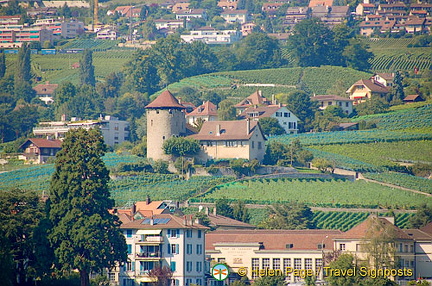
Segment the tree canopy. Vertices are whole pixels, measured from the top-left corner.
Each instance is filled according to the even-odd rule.
[[[310,208],[304,204],[295,202],[291,202],[286,204],[276,204],[269,208],[269,217],[260,224],[260,227],[268,229],[310,229],[315,228],[313,221],[313,214]]]
[[[83,53],[82,57],[79,62],[80,68],[79,70],[80,74],[80,80],[82,85],[88,85],[95,86],[96,82],[95,78],[93,62],[92,55],[92,51],[87,49],[83,51]]]
[[[197,154],[200,150],[200,145],[198,141],[194,139],[187,138],[181,137],[172,137],[164,141],[164,143],[162,147],[165,153],[165,154],[169,155],[180,156],[193,155]]]
[[[262,117],[264,118],[260,118],[259,121],[261,128],[264,134],[269,135],[281,135],[285,133],[285,131],[280,125],[277,119],[272,117]]]
[[[57,259],[57,267],[64,270],[78,269],[80,274],[82,286],[89,286],[89,272],[99,272],[105,268],[115,267],[116,262],[126,261],[126,248],[125,239],[119,228],[120,223],[117,217],[107,212],[114,207],[114,201],[110,198],[110,194],[108,189],[109,173],[103,162],[102,157],[106,151],[106,146],[99,130],[92,129],[88,130],[80,129],[69,130],[62,144],[62,150],[58,152],[55,164],[55,171],[52,177],[50,187],[50,204],[49,217],[53,226],[49,234],[50,241],[54,247],[54,251]]]

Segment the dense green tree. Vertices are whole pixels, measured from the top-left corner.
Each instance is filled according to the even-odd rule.
[[[120,89],[124,81],[124,76],[122,73],[118,72],[112,72],[105,78],[105,82],[103,83],[98,83],[97,88],[98,93],[104,98],[115,97],[113,98],[119,97],[119,95]]]
[[[250,216],[244,202],[245,201],[239,200],[237,202],[233,204],[232,208],[233,212],[233,218],[240,221],[248,223],[250,219]]]
[[[134,55],[133,59],[126,65],[126,73],[127,81],[133,90],[143,93],[152,94],[159,89],[159,86],[161,78],[160,78],[156,64],[156,60],[155,56],[147,51],[143,50],[138,50]]]
[[[263,117],[259,119],[259,122],[262,130],[265,135],[281,135],[285,133],[285,131],[280,125],[277,119],[272,117]]]
[[[344,49],[342,54],[347,66],[357,70],[364,71],[369,71],[371,67],[370,61],[374,58],[374,54],[366,49],[369,47],[362,41],[358,39],[354,38],[355,39],[350,39],[349,44]]]
[[[3,78],[6,72],[6,59],[5,54],[2,49],[1,51],[0,49],[0,79]]]
[[[14,94],[17,99],[23,99],[27,102],[30,102],[34,98],[36,94],[34,90],[32,89],[31,84],[31,77],[32,79],[31,70],[30,47],[25,43],[24,43],[19,50],[16,68],[14,78]]]
[[[216,199],[215,206],[217,214],[231,218],[233,217],[233,210],[228,199],[225,197],[224,197],[217,200]]]
[[[288,160],[289,158],[289,147],[285,144],[279,142],[273,141],[272,141],[267,144],[266,151],[263,162],[266,165],[275,165],[277,164],[279,160]]]
[[[334,26],[332,30],[333,34],[333,41],[334,43],[332,57],[332,65],[339,66],[343,66],[345,65],[345,61],[344,57],[340,57],[344,50],[349,44],[351,39],[354,37],[355,33],[353,29],[349,27],[345,24],[339,24]]]
[[[392,101],[399,101],[401,104],[402,102],[402,101],[405,97],[405,95],[403,83],[403,79],[401,73],[398,71],[396,71],[394,77],[392,89],[391,91]]]
[[[358,285],[361,279],[361,277],[357,273],[353,273],[358,275],[329,275],[326,279],[328,283],[332,286]],[[354,258],[351,254],[341,254],[336,260],[331,262],[328,266],[332,269],[337,269],[342,271],[346,271],[352,269],[356,266]]]
[[[290,93],[287,98],[287,108],[300,119],[299,130],[301,131],[308,130],[312,121],[314,117],[315,110],[317,110],[317,102],[310,101],[310,96],[306,93],[302,91],[297,90]]]
[[[310,18],[302,21],[295,25],[293,31],[293,35],[289,37],[288,44],[300,66],[319,66],[328,64],[332,64],[332,59],[334,58],[341,57],[341,55],[336,55],[332,48],[334,44],[333,33],[326,25],[316,18]]]
[[[188,155],[193,155],[197,154],[200,150],[200,146],[199,141],[193,139],[181,137],[172,137],[164,141],[164,143],[162,147],[165,153],[169,155],[173,155],[177,157],[182,157]]]
[[[423,227],[429,223],[432,222],[432,207],[430,206],[425,203],[420,205],[417,209],[417,211],[414,216],[412,216],[409,220],[409,222],[412,228],[419,228]]]
[[[185,66],[187,63],[183,61],[183,45],[182,41],[180,37],[175,35],[171,35],[166,38],[160,39],[157,42],[152,48],[151,53],[155,56],[151,58],[156,61],[158,74],[161,78],[161,82],[165,85],[172,83],[181,79],[184,77]]]
[[[81,59],[79,61],[79,65],[80,65],[79,69],[80,81],[81,85],[86,85],[95,86],[96,82],[95,78],[93,61],[92,52],[91,50],[87,49],[83,52]]]
[[[236,45],[236,49],[235,51],[238,62],[237,65],[237,69],[244,70],[252,69],[275,68],[282,66],[285,63],[282,57],[281,50],[277,40],[268,36],[264,33],[251,33],[240,42]]]
[[[316,158],[312,160],[313,167],[314,167],[323,172],[328,172],[333,173],[335,168],[335,163],[324,158]]]
[[[343,117],[344,119],[345,115],[341,107],[337,106],[329,106],[323,111],[317,111],[315,114],[315,118],[312,124],[315,131],[335,131],[339,130],[339,123],[341,123]]]
[[[218,107],[218,119],[222,121],[235,120],[236,118],[236,110],[234,106],[234,102],[233,101],[229,99],[224,99],[226,100],[221,101]]]
[[[57,260],[57,267],[63,270],[77,269],[80,274],[81,286],[89,286],[89,272],[99,273],[104,269],[113,267],[119,262],[125,261],[127,251],[124,237],[119,228],[120,224],[118,217],[107,212],[114,207],[114,201],[110,198],[110,194],[108,189],[109,173],[103,162],[102,157],[106,151],[106,146],[103,142],[103,137],[98,129],[85,130],[80,128],[68,131],[62,145],[62,150],[57,154],[54,173],[51,180],[50,189],[50,206],[49,217],[53,226],[49,235]]]
[[[190,44],[184,45],[184,60],[187,64],[186,70],[183,75],[187,77],[203,74],[210,73],[217,71],[218,63],[218,59],[208,45],[200,41],[195,41]]]
[[[32,131],[32,129],[37,123],[39,118],[39,114],[36,106],[25,103],[26,104],[21,104],[15,107],[13,111],[9,115],[10,124],[14,130],[15,136],[14,140],[20,137],[29,135]]]
[[[40,280],[49,272],[52,265],[52,252],[48,246],[46,234],[47,227],[45,223],[46,214],[44,210],[44,205],[35,193],[17,189],[0,192],[0,261],[1,269],[0,274],[2,285],[6,285],[33,284],[36,279]]]
[[[355,108],[356,113],[361,116],[364,115],[368,115],[372,114],[383,113],[387,111],[389,107],[388,103],[385,99],[378,96],[374,96],[376,97],[372,97],[372,99],[366,101],[366,102],[356,105]]]
[[[311,209],[304,204],[295,202],[291,202],[286,204],[276,204],[269,208],[269,216],[267,219],[260,223],[260,227],[268,229],[311,229],[315,228],[313,220],[313,214]]]
[[[154,40],[157,38],[158,31],[155,24],[154,20],[151,18],[150,18],[146,21],[145,21],[143,25],[141,25],[140,29],[141,29],[143,36],[144,39],[153,41]]]

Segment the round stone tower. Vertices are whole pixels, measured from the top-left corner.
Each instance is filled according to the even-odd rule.
[[[146,106],[147,126],[147,158],[155,160],[169,160],[170,156],[165,154],[162,147],[165,140],[170,138],[173,136],[179,136],[184,135],[186,131],[185,127],[186,121],[184,111],[185,107],[179,103],[177,99],[167,90],[165,90],[153,101]]]

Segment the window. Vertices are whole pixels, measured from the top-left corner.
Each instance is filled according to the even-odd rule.
[[[313,266],[312,262],[312,258],[305,258],[305,269],[312,269],[312,264]]]
[[[287,267],[291,267],[291,259],[289,258],[284,258],[283,261],[283,265],[284,271],[285,271]]]
[[[198,272],[202,272],[202,262],[201,261],[197,261],[196,264],[196,271]]]
[[[179,254],[179,244],[167,244],[168,254]]]
[[[108,273],[109,281],[115,281],[115,273]]]
[[[192,279],[186,279],[186,286],[190,286],[192,283]]]
[[[252,141],[251,143],[251,147],[253,150],[254,146],[254,141]]]
[[[192,254],[192,244],[187,244],[186,247],[186,254]]]
[[[252,258],[252,264],[251,262],[252,268],[252,277],[254,278],[258,277],[258,273],[257,272],[259,271],[255,271],[253,270],[258,270],[259,268],[259,258]]]
[[[192,270],[192,262],[191,261],[187,261],[186,264],[186,270],[187,272],[191,272]]]
[[[286,112],[284,113],[284,117],[290,117],[290,113]]]
[[[225,146],[228,147],[236,147],[237,145],[237,141],[225,141]]]
[[[263,258],[262,261],[262,269],[270,268],[270,258]]]
[[[168,237],[175,238],[179,238],[180,236],[180,230],[178,229],[168,229]]]
[[[301,258],[294,258],[294,269],[301,269],[302,263]]]
[[[315,265],[316,271],[317,272],[320,270],[323,264],[323,260],[321,258],[317,258],[315,261]]]
[[[408,245],[405,245],[405,252],[408,252]]]
[[[131,244],[127,244],[127,248],[128,254],[132,254],[132,245]]]
[[[174,261],[170,262],[170,269],[172,272],[176,271],[176,262],[172,262]]]
[[[198,238],[202,238],[202,230],[198,230]]]
[[[347,101],[345,104],[345,107],[349,107],[349,103]]]
[[[412,245],[410,245],[410,252],[413,253],[414,253],[414,246]]]
[[[191,238],[192,236],[192,230],[188,229],[187,231],[186,229],[186,237]]]
[[[282,112],[276,112],[276,117],[282,117]]]
[[[202,285],[202,279],[196,279],[196,284],[198,285]]]
[[[132,236],[132,231],[133,230],[130,229],[126,230],[126,236],[127,238],[131,238]]]
[[[340,243],[339,248],[341,251],[345,251],[346,249],[346,245],[345,244],[341,244]]]
[[[225,258],[218,258],[218,262],[223,263],[225,262]]]
[[[333,104],[332,103],[330,100],[328,103],[329,106]]]
[[[280,262],[280,258],[273,258],[273,269],[280,269],[281,265]]]
[[[258,149],[262,149],[262,142],[258,142]]]
[[[203,252],[203,245],[199,244],[197,244],[196,247],[196,254],[201,255]]]

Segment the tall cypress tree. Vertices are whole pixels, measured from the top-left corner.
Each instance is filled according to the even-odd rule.
[[[3,78],[6,72],[6,61],[5,54],[3,50],[0,50],[0,79]]]
[[[114,208],[114,202],[110,197],[108,188],[109,172],[105,166],[102,157],[106,151],[106,146],[99,130],[74,129],[68,132],[62,145],[62,149],[57,155],[55,166],[55,171],[52,178],[50,188],[50,197],[51,205],[49,216],[53,226],[49,238],[53,245],[59,268],[65,270],[78,269],[81,280],[81,286],[89,286],[89,272],[99,272],[106,268],[114,267],[118,261],[126,261],[127,251],[124,237],[119,229],[120,222],[116,216],[109,213],[108,210]]]
[[[14,81],[14,93],[17,98],[21,98],[28,102],[35,96],[35,92],[32,88],[31,83],[32,74],[31,76],[31,67],[30,50],[29,46],[25,42],[20,49],[18,54],[18,58],[16,66]]]
[[[82,85],[88,85],[95,86],[96,81],[95,78],[94,71],[94,67],[92,61],[92,51],[87,49],[84,52],[82,57],[79,62],[80,66],[80,80]]]

